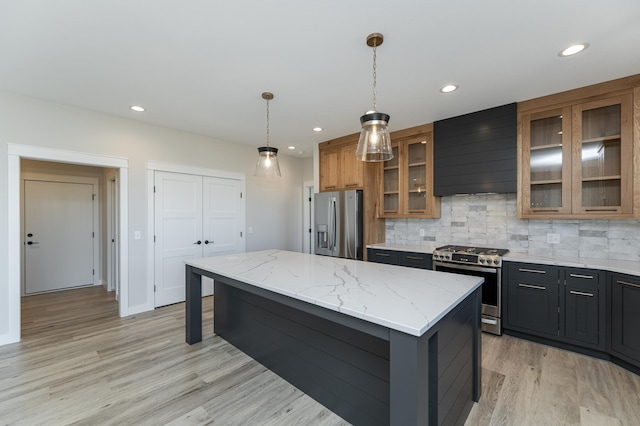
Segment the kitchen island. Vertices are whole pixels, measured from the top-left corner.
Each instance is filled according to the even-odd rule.
[[[276,250],[268,250],[186,261],[186,342],[192,344],[202,341],[202,315],[201,276],[214,278],[214,332],[258,361],[351,423],[357,425],[389,425],[463,424],[473,404],[480,396],[480,292],[481,278]]]

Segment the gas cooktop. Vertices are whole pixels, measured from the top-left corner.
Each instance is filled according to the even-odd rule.
[[[459,253],[463,254],[480,255],[503,256],[510,251],[507,249],[500,249],[480,247],[450,245],[440,247],[436,248],[436,251],[443,252]]]
[[[507,249],[500,249],[480,247],[447,245],[435,249],[433,253],[433,260],[443,262],[470,264],[498,267],[502,266],[502,257],[510,251]]]

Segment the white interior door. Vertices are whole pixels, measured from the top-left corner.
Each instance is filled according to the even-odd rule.
[[[154,175],[155,193],[154,211],[155,219],[155,260],[154,264],[155,288],[155,307],[181,302],[185,300],[185,259],[202,257],[202,177],[191,175],[156,171]]]
[[[244,250],[243,237],[242,182],[234,179],[203,177],[203,256],[206,257],[240,252]],[[203,278],[203,295],[213,294],[213,279]]]
[[[30,294],[94,284],[94,243],[93,214],[94,205],[92,184],[24,180],[24,204],[25,294]]]

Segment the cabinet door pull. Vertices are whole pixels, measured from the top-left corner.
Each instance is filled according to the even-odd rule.
[[[616,212],[619,210],[616,208],[612,208],[614,209],[585,209],[586,212]]]
[[[358,186],[358,183],[353,183],[349,184],[346,184],[345,187],[354,187]]]
[[[531,269],[520,268],[519,271],[522,272],[535,273],[542,274],[546,274],[546,271],[541,270],[537,270]]]
[[[570,294],[582,296],[594,297],[594,295],[593,293],[589,293],[585,292],[575,291],[571,290],[570,293]]]
[[[617,280],[616,282],[619,284],[636,288],[640,288],[640,285],[638,284],[630,283],[625,281]]]
[[[539,290],[546,290],[546,286],[542,286],[525,284],[519,283],[518,286],[520,287],[532,289]]]
[[[406,256],[407,259],[416,260],[424,260],[424,258],[415,256]]]
[[[332,186],[325,186],[326,189],[332,189],[337,187],[334,185],[330,185]]]
[[[579,278],[588,279],[592,279],[595,277],[588,275],[574,274],[570,274],[570,277]]]
[[[532,212],[537,213],[555,213],[559,212],[559,209],[533,209]]]
[[[376,256],[384,257],[388,257],[391,255],[384,253],[375,253]]]

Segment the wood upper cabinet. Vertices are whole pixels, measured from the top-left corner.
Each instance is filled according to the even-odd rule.
[[[353,140],[339,140],[340,143],[325,142],[319,146],[320,192],[356,189],[363,189],[364,185],[363,173],[364,167],[362,162],[356,159],[355,154],[357,147],[357,139]]]
[[[363,165],[361,161],[356,158],[357,144],[350,144],[352,145],[343,146],[340,150],[340,176],[342,179],[342,186],[346,189],[363,188]]]
[[[572,102],[558,107],[519,113],[521,129],[521,149],[519,157],[521,172],[521,179],[519,216],[525,218],[625,218],[634,216],[634,185],[633,178],[634,158],[638,153],[634,153],[633,102],[633,92],[609,97],[603,96],[587,102]]]
[[[399,132],[395,132],[391,134],[394,158],[380,164],[381,181],[378,216],[387,218],[400,217],[440,218],[440,198],[433,195],[433,131],[424,131],[421,125],[417,133],[415,128]]]

